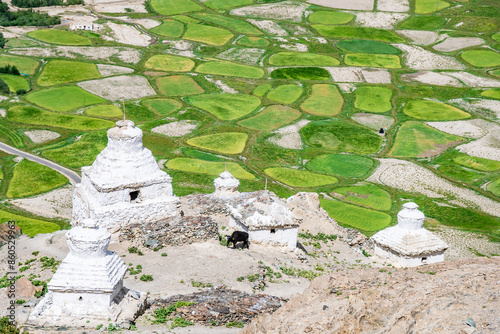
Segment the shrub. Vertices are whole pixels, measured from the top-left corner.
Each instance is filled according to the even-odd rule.
[[[178,327],[185,327],[190,326],[195,324],[189,321],[188,321],[181,317],[179,317],[175,319],[171,325],[171,329]]]
[[[167,257],[168,256],[167,253],[162,253],[161,256],[163,257]]]
[[[19,89],[16,91],[16,95],[23,95],[27,93],[26,89]]]
[[[147,275],[145,274],[141,276],[140,279],[141,281],[145,281],[145,282],[149,281],[153,281],[153,276],[151,275]]]
[[[244,325],[243,322],[237,321],[233,321],[231,322],[227,322],[225,326],[229,328],[235,327],[239,328],[243,328]]]

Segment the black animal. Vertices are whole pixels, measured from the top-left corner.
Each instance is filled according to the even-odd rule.
[[[228,248],[230,243],[233,243],[233,249],[236,248],[236,243],[241,242],[243,242],[243,248],[249,248],[249,244],[248,239],[249,236],[247,232],[246,232],[237,231],[233,232],[231,236],[227,236],[227,242],[226,244]]]

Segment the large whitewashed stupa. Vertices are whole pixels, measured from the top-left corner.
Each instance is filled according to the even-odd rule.
[[[173,193],[170,176],[159,168],[157,163],[150,150],[144,147],[142,141],[143,134],[139,128],[135,127],[133,122],[129,120],[116,121],[116,126],[107,131],[108,143],[106,147],[97,157],[92,166],[82,167],[82,182],[76,185],[73,196],[73,202],[72,225],[79,225],[86,218],[93,218],[100,227],[105,227],[112,233],[118,232],[122,226],[136,222],[152,222],[177,215],[179,211],[180,201]]]
[[[238,188],[240,183],[239,180],[234,177],[229,171],[225,170],[225,171],[221,173],[219,177],[214,180],[215,191],[213,195],[217,197],[224,198],[234,197],[239,195]]]

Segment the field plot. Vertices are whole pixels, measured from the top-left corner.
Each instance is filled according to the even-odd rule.
[[[23,90],[29,91],[30,89],[30,85],[27,79],[23,76],[4,74],[0,74],[0,79],[1,79],[8,85],[11,92],[15,92],[20,89],[25,89]]]
[[[211,45],[220,46],[224,45],[231,40],[234,36],[230,31],[220,28],[206,25],[202,24],[196,24],[192,23],[187,25],[187,29],[183,37],[185,39],[199,42]]]
[[[342,40],[337,43],[336,46],[345,51],[357,53],[380,54],[396,55],[401,54],[400,50],[388,44],[376,41],[370,40],[352,39],[354,40]]]
[[[308,171],[292,169],[286,168],[277,167],[273,168],[267,168],[264,172],[271,177],[281,182],[293,187],[307,188],[320,186],[337,183],[338,179],[332,176],[330,176],[314,173]]]
[[[324,154],[326,155],[321,155],[314,158],[307,163],[306,168],[312,171],[334,175],[345,178],[361,178],[369,172],[374,165],[374,161],[368,157],[346,154]]]
[[[494,67],[500,65],[500,53],[488,50],[469,50],[461,53],[461,57],[466,61],[472,65],[476,67]]]
[[[145,77],[137,75],[125,75],[121,76],[117,76],[101,79],[87,81],[78,83],[78,86],[96,95],[111,101],[130,100],[142,98],[148,96],[157,95],[156,91],[151,86]]]
[[[161,94],[167,96],[184,96],[200,94],[204,93],[204,91],[190,76],[184,75],[179,75],[175,76],[172,76],[157,78],[156,83]]]
[[[457,136],[444,133],[419,122],[409,121],[401,125],[397,133],[394,145],[389,154],[395,157],[428,157],[436,155],[444,151],[449,147],[462,141],[464,138]]]
[[[32,196],[49,191],[68,183],[68,179],[61,174],[47,167],[26,159],[24,159],[15,166],[12,179],[9,184],[7,192],[7,197],[12,198],[19,198]]]
[[[40,40],[44,42],[61,45],[90,45],[92,44],[91,40],[85,37],[72,32],[62,30],[52,29],[43,29],[39,30],[36,30],[28,33],[28,36]]]
[[[151,0],[151,6],[153,10],[163,15],[169,15],[180,14],[189,12],[193,12],[203,10],[203,7],[200,6],[193,1],[189,0]]]
[[[340,63],[337,59],[330,56],[318,54],[311,53],[291,52],[280,52],[275,54],[269,58],[269,64],[276,66],[336,66],[340,64]]]
[[[239,39],[238,38],[237,44],[239,45],[251,47],[265,47],[269,45],[270,43],[267,39],[259,37],[245,36]]]
[[[178,56],[166,55],[154,55],[146,61],[144,66],[149,69],[163,71],[169,71],[184,72],[189,71],[195,66],[195,62],[188,58]]]
[[[500,196],[500,178],[492,182],[487,185],[487,190],[498,196]]]
[[[446,8],[450,6],[450,3],[445,1],[439,0],[415,0],[415,13],[418,14],[426,14],[433,13]]]
[[[492,160],[476,157],[465,155],[459,155],[453,159],[454,162],[460,165],[480,171],[487,172],[491,172],[496,171],[500,169],[500,162]]]
[[[37,80],[37,84],[41,86],[49,86],[72,82],[87,80],[91,79],[100,78],[101,76],[96,64],[80,62],[60,60],[52,60],[47,63]]]
[[[255,110],[261,103],[260,99],[254,96],[241,94],[235,94],[224,93],[220,94],[212,94],[190,97],[186,98],[186,102],[196,107],[206,111],[212,114],[216,117],[222,120],[233,120],[244,116]]]
[[[263,97],[272,87],[272,84],[264,84],[257,86],[252,92],[252,94],[259,97]]]
[[[389,68],[401,68],[401,65],[399,57],[395,55],[368,54],[367,54],[349,54],[345,55],[344,59],[345,65],[366,67]]]
[[[337,201],[322,199],[320,202],[321,207],[327,211],[330,217],[336,220],[341,225],[355,228],[360,230],[372,232],[380,230],[388,226],[391,222],[392,218],[388,214],[373,210],[359,207],[357,206]]]
[[[391,209],[392,202],[390,194],[384,190],[374,185],[360,185],[362,186],[357,186],[338,188],[333,191],[344,196],[344,200],[358,205],[367,206],[376,210],[381,210],[385,211]]]
[[[253,25],[245,21],[229,17],[223,16],[207,13],[200,13],[191,15],[198,19],[221,26],[225,28],[230,29],[239,33],[249,35],[262,35],[262,32],[254,27]]]
[[[226,166],[228,171],[237,179],[254,180],[255,176],[244,169],[238,164],[233,162],[223,162],[207,161],[198,159],[186,158],[175,158],[168,161],[166,165],[167,169],[177,170],[194,173],[206,174],[215,176],[219,176],[224,171]]]
[[[423,100],[416,101],[410,101],[406,104],[404,110],[403,108],[404,113],[411,117],[418,119],[430,121],[435,121],[458,120],[470,118],[471,116],[470,114],[454,107],[443,103],[433,101]]]
[[[85,115],[90,116],[110,118],[118,118],[123,116],[123,112],[122,109],[112,104],[108,104],[104,105],[99,105],[93,106],[85,110]]]
[[[301,132],[307,144],[316,147],[320,147],[325,149],[365,154],[374,153],[378,151],[382,143],[382,139],[378,134],[371,130],[365,128],[340,119],[325,120],[312,122],[302,129]]]
[[[196,69],[196,72],[204,74],[209,74],[225,76],[234,77],[240,77],[257,79],[263,77],[265,73],[261,68],[238,64],[225,61],[211,61],[200,64]]]
[[[254,3],[254,1],[252,0],[207,0],[207,1],[203,3],[208,7],[215,9],[223,9],[242,6],[246,5],[250,5]]]
[[[65,87],[52,88],[33,92],[26,95],[26,99],[30,102],[51,110],[62,112],[65,112],[76,108],[94,104],[105,103],[106,101],[99,97],[87,92],[82,88],[74,86],[63,86]]]
[[[30,58],[19,57],[13,56],[0,55],[0,66],[2,67],[8,65],[12,65],[16,66],[21,73],[31,74],[30,75],[34,74],[37,67],[38,67],[39,63],[38,61]]]
[[[272,71],[270,77],[274,79],[279,79],[302,80],[308,80],[316,81],[329,80],[331,79],[330,75],[328,71],[322,68],[314,67],[298,67],[296,68],[280,68]]]
[[[61,228],[58,224],[50,222],[43,221],[38,219],[30,218],[2,210],[0,210],[0,220],[4,221],[15,220],[17,225],[21,228],[23,233],[31,237],[35,236],[36,234],[43,233],[51,233],[60,230]]]
[[[321,11],[317,11],[312,13],[308,16],[308,21],[311,23],[324,24],[337,25],[349,23],[351,21],[356,17],[352,14],[343,12]]]
[[[173,38],[177,38],[181,37],[184,31],[184,24],[178,21],[172,20],[164,20],[161,25],[155,27],[150,30],[152,33],[164,36]]]
[[[236,154],[240,153],[244,150],[248,135],[244,133],[224,132],[226,133],[219,133],[198,137],[193,138],[188,140],[187,143],[192,146],[213,151],[219,152],[225,154]]]
[[[489,89],[481,93],[482,96],[489,98],[498,99],[500,100],[500,89]]]
[[[400,42],[404,42],[404,39],[396,35],[390,31],[381,29],[366,27],[337,26],[321,25],[311,25],[311,27],[318,31],[322,35],[335,38],[351,39],[352,38],[361,39],[376,40],[384,42],[395,43]]]
[[[16,106],[9,109],[7,113],[7,117],[11,122],[19,123],[50,126],[76,130],[87,131],[114,127],[114,123],[106,120],[99,119],[82,116],[70,115],[66,115],[54,112],[45,111],[37,108],[26,106]]]
[[[316,84],[312,86],[312,92],[310,96],[301,104],[300,108],[306,112],[314,115],[325,116],[332,116],[336,115],[341,111],[343,103],[343,99],[341,95],[336,86],[332,85],[324,84]]]
[[[274,101],[285,104],[290,104],[294,102],[299,99],[303,92],[303,88],[297,85],[282,85],[277,87],[273,89],[267,94],[267,98]]]
[[[386,112],[392,109],[391,99],[393,91],[391,89],[383,87],[368,87],[367,86],[358,88],[355,92],[356,94],[355,107],[365,111],[377,113],[381,113]]]
[[[243,126],[260,131],[268,131],[276,129],[292,122],[301,117],[301,113],[296,110],[289,107],[278,105],[273,106],[269,106],[267,107],[256,115],[245,120],[239,122],[237,123]]]
[[[401,23],[399,27],[402,29],[421,30],[430,30],[439,29],[443,27],[447,22],[444,17],[436,16],[431,16],[424,15],[420,16],[411,16],[407,19]]]
[[[182,103],[176,100],[170,99],[152,99],[148,100],[143,100],[142,104],[152,111],[160,115],[167,115],[173,112],[178,110],[182,107]]]

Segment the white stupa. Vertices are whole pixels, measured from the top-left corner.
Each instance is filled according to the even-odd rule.
[[[97,157],[92,166],[82,167],[82,178],[81,183],[76,185],[73,196],[73,216],[72,224],[78,225],[86,218],[91,218],[97,221],[98,225],[106,228],[113,233],[118,231],[121,227],[133,222],[150,222],[174,216],[178,214],[180,203],[179,199],[173,195],[170,176],[159,168],[157,163],[150,150],[144,147],[142,143],[142,131],[129,120],[116,121],[116,126],[108,131],[108,143],[106,147]]]
[[[444,261],[444,252],[449,246],[434,234],[422,227],[425,217],[423,213],[418,209],[418,205],[412,202],[403,204],[403,209],[397,214],[398,224],[395,226],[387,228],[377,233],[371,237],[375,245],[375,254],[381,257],[394,261],[404,267],[411,267]]]
[[[70,251],[48,284],[48,293],[38,304],[30,315],[28,323],[35,325],[66,326],[95,326],[110,321],[116,323],[133,321],[139,311],[145,307],[146,294],[130,290],[123,287],[123,281],[127,268],[121,259],[116,253],[108,251],[111,235],[105,228],[97,228],[95,220],[87,219],[82,222],[82,226],[74,227],[65,234]]]
[[[229,171],[225,170],[225,171],[221,173],[219,177],[214,180],[214,184],[215,188],[214,196],[222,198],[233,197],[239,195],[238,188],[240,183]]]

